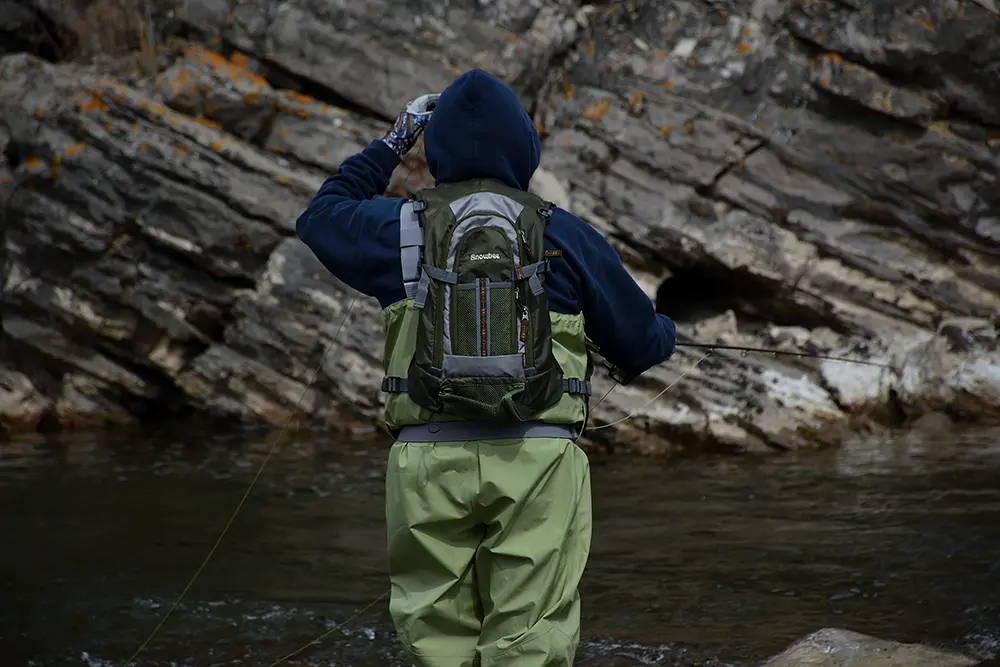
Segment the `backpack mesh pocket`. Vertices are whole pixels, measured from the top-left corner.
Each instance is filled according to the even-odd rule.
[[[453,290],[453,312],[451,316],[452,322],[452,336],[451,345],[453,354],[467,356],[480,355],[480,344],[479,315],[477,283],[459,284]]]
[[[518,354],[517,334],[515,325],[516,313],[516,304],[514,286],[509,282],[489,284],[489,310],[490,354],[497,356]]]

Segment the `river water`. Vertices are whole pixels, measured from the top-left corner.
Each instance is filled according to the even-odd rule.
[[[578,665],[753,665],[810,631],[833,625],[887,638],[952,647],[990,657],[1000,651],[1000,433],[976,438],[943,437],[923,444],[902,439],[875,444],[855,443],[836,451],[763,457],[714,456],[667,460],[592,456],[595,521],[594,548],[583,586],[584,622]],[[207,554],[260,465],[275,435],[160,433],[155,436],[67,436],[35,439],[0,445],[0,600],[0,666],[122,666],[150,633]],[[181,604],[134,664],[149,667],[267,666],[326,632],[328,636],[286,663],[290,665],[366,667],[404,665],[383,600],[340,629],[336,626],[387,590],[383,500],[384,444],[339,444],[296,436],[280,445],[215,554]]]

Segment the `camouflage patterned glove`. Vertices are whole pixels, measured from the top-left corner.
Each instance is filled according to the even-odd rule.
[[[438,94],[427,94],[417,98],[409,103],[399,114],[393,126],[382,139],[396,154],[401,159],[413,147],[429,121],[438,98]]]

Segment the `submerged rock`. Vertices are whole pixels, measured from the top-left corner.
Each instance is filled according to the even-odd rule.
[[[980,661],[961,654],[917,644],[908,644],[884,640],[843,629],[827,628],[818,631],[796,642],[784,651],[762,664],[761,667],[963,667],[977,665]]]
[[[205,412],[227,418],[359,428],[378,421],[382,321],[376,305],[333,279],[293,235],[294,219],[338,163],[381,134],[406,98],[441,87],[468,67],[482,66],[508,79],[530,107],[544,138],[543,163],[531,187],[604,232],[657,306],[677,320],[681,340],[849,356],[881,366],[680,348],[673,360],[610,394],[596,409],[586,442],[604,447],[656,452],[684,446],[768,451],[836,444],[850,433],[904,427],[931,413],[960,424],[1000,424],[1000,188],[1000,132],[991,120],[1000,90],[988,67],[1000,57],[997,16],[982,4],[869,3],[717,2],[709,13],[686,3],[629,2],[601,8],[561,2],[415,3],[403,14],[380,2],[320,3],[312,0],[162,3],[144,28],[130,12],[125,36],[148,35],[150,42],[125,47],[154,52],[158,72],[147,77],[65,59],[73,44],[93,44],[60,4],[25,2],[0,27],[4,50],[29,51],[0,58],[0,201],[3,218],[0,430],[105,425]],[[430,183],[418,149],[394,173],[390,194],[401,195]],[[601,369],[593,404],[612,386]]]

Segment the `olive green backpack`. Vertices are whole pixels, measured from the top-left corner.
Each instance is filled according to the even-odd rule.
[[[476,179],[418,191],[402,208],[400,237],[404,286],[419,314],[414,352],[406,378],[384,378],[383,391],[407,392],[412,400],[435,415],[444,414],[467,420],[527,420],[558,402],[564,392],[588,394],[589,383],[563,377],[563,371],[553,355],[549,306],[544,284],[550,258],[561,254],[544,250],[544,232],[553,206],[528,192],[517,190],[490,179]]]

